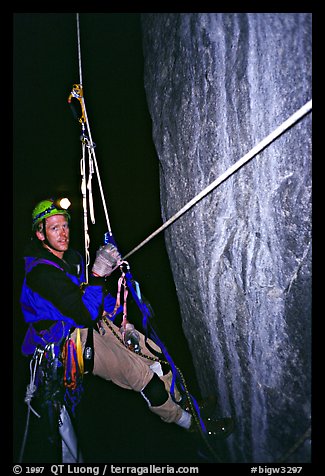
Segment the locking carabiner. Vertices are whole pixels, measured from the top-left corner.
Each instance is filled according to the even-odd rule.
[[[83,126],[86,122],[86,117],[84,104],[83,93],[83,88],[81,84],[74,84],[71,92],[68,98],[68,103],[70,104],[72,111],[74,115]],[[79,102],[81,109],[81,115],[79,118],[73,107],[72,100],[73,99],[77,99]]]

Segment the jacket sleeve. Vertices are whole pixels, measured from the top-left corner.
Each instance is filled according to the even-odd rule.
[[[26,284],[34,291],[52,303],[62,314],[71,318],[80,326],[88,327],[93,325],[92,321],[102,314],[102,310],[103,292],[101,286],[94,286],[94,288],[98,288],[96,292],[83,291],[67,277],[63,271],[53,266],[43,264],[39,264],[32,269],[27,275],[26,280]]]

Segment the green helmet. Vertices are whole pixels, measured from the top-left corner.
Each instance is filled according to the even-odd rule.
[[[53,199],[47,199],[38,203],[35,207],[32,213],[32,226],[33,232],[37,226],[42,220],[54,215],[62,214],[66,216],[70,222],[70,216],[68,212],[64,209],[59,206]]]

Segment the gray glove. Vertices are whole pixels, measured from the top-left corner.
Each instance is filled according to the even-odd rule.
[[[122,259],[120,254],[115,246],[109,243],[108,244],[100,247],[96,254],[96,258],[93,265],[92,269],[92,273],[97,276],[102,277],[109,276],[112,272],[114,268],[122,263]]]

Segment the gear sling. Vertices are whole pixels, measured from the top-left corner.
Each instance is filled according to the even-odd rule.
[[[75,284],[82,286],[84,274],[82,270],[79,277],[65,272],[63,268],[53,261],[41,258],[25,258],[25,277],[22,290],[21,303],[26,318],[30,323],[21,349],[25,355],[33,354],[30,363],[30,382],[27,388],[25,401],[28,406],[28,420],[20,456],[20,462],[22,461],[26,442],[30,410],[39,418],[42,418],[31,406],[31,401],[34,396],[39,398],[44,420],[48,428],[48,439],[50,444],[55,446],[57,455],[61,455],[63,462],[81,462],[82,457],[77,447],[77,441],[72,422],[76,406],[80,402],[82,391],[82,373],[92,370],[93,356],[91,327],[85,348],[86,358],[81,355],[81,344],[78,340],[78,332],[76,343],[69,337],[74,328],[72,320],[62,315],[51,303],[32,291],[26,283],[27,274],[36,266],[41,264],[55,267],[66,274]],[[47,328],[38,331],[41,327],[45,328],[48,322],[53,324]],[[40,316],[46,315],[45,319],[39,320]],[[29,309],[37,309],[36,316],[34,311]],[[33,308],[28,304],[32,302]]]

